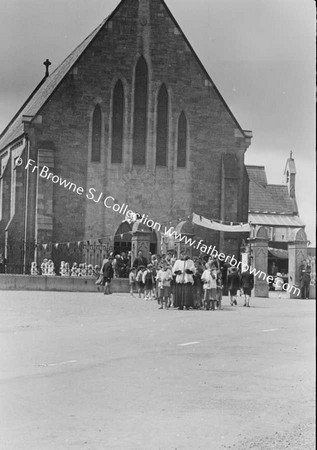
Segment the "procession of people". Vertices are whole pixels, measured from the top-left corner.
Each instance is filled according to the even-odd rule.
[[[174,308],[180,310],[198,309],[211,310],[221,310],[223,291],[228,292],[231,306],[237,306],[237,294],[243,295],[244,302],[243,306],[250,307],[251,292],[254,286],[254,276],[248,272],[240,272],[234,267],[225,264],[221,266],[217,258],[203,255],[191,258],[185,251],[177,257],[175,252],[171,251],[164,255],[150,255],[148,260],[140,249],[133,262],[129,253],[124,265],[124,255],[111,256],[103,261],[101,272],[103,277],[104,295],[110,294],[110,284],[113,277],[118,276],[119,269],[127,271],[127,263],[131,267],[128,271],[129,287],[130,295],[146,300],[157,300],[160,309]]]

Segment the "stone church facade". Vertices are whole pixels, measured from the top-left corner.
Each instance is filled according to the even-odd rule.
[[[252,138],[251,132],[243,130],[233,115],[163,0],[122,0],[112,14],[106,19],[49,75],[45,76],[0,136],[1,177],[0,182],[0,247],[5,247],[5,241],[20,240],[37,243],[60,243],[82,241],[122,240],[130,225],[121,223],[125,218],[103,203],[109,197],[108,204],[128,205],[131,210],[146,215],[163,226],[176,226],[192,213],[229,222],[247,222],[249,181],[243,158]],[[228,253],[238,254],[242,237],[193,227],[192,234]],[[50,179],[39,174],[44,165],[52,175]],[[73,184],[71,188],[56,182],[57,178]],[[30,263],[34,257],[30,249],[27,259]],[[29,167],[24,168],[29,158],[33,161]],[[158,253],[160,236],[156,231]],[[20,166],[16,163],[19,158],[24,162]]]

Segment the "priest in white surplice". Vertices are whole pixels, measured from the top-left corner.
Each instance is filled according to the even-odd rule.
[[[193,275],[195,274],[196,270],[194,263],[189,257],[182,253],[179,259],[176,260],[173,267],[173,274],[176,275],[176,285],[175,292],[174,307],[178,307],[178,309],[193,307],[193,286],[194,282]]]

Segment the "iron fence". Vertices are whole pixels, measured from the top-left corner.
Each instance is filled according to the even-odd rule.
[[[93,265],[93,267],[97,266],[101,267],[102,261],[113,251],[113,247],[108,243],[90,243],[86,242],[70,243],[55,243],[41,244],[29,241],[25,243],[23,240],[14,240],[5,242],[5,247],[6,267],[5,272],[9,274],[31,274],[31,263],[35,260],[39,274],[41,274],[40,267],[44,259],[53,261],[55,268],[55,272],[58,276],[60,272],[61,261],[68,262],[71,269],[74,262],[78,264],[84,263]]]

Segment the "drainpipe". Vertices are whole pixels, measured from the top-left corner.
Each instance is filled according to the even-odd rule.
[[[28,213],[29,191],[29,168],[27,168],[26,171],[26,179],[25,200],[25,204],[24,225],[24,241],[23,262],[23,274],[26,274],[27,249],[27,235],[28,217]],[[27,134],[26,136],[27,157],[27,161],[29,161],[30,155],[30,142]]]

